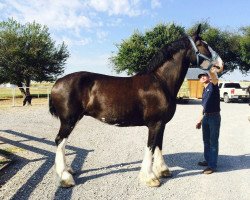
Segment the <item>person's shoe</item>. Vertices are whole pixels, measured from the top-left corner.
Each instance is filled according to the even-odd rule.
[[[206,161],[202,161],[197,163],[199,164],[197,165],[202,166],[208,166],[208,163]]]
[[[206,174],[211,174],[216,171],[209,167],[207,168],[201,173]]]

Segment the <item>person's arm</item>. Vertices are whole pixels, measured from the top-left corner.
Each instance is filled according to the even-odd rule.
[[[200,129],[201,127],[203,116],[203,110],[196,125],[196,129]]]
[[[219,70],[217,67],[213,66],[210,70],[209,72],[211,80],[210,81],[215,85],[217,85],[219,80],[218,81],[218,77],[217,73],[219,73],[223,71],[224,67],[224,66],[223,64],[220,68],[219,66]]]

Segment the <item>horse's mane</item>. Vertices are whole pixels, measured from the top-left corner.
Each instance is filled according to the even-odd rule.
[[[183,49],[187,48],[190,43],[186,35],[173,42],[167,44],[156,53],[149,62],[148,64],[141,72],[137,73],[138,75],[147,74],[151,72],[160,67],[164,63],[168,60],[172,59],[174,54],[182,49]]]

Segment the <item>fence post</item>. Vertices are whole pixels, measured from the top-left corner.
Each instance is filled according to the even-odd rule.
[[[49,88],[47,86],[47,94],[48,106],[49,104]]]
[[[12,90],[12,104],[13,108],[15,105],[15,95],[16,91],[15,93],[15,87],[13,87]]]

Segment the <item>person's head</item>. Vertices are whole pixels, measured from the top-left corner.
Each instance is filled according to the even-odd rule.
[[[208,74],[206,73],[202,73],[198,75],[198,78],[201,83],[209,83],[210,79]]]

